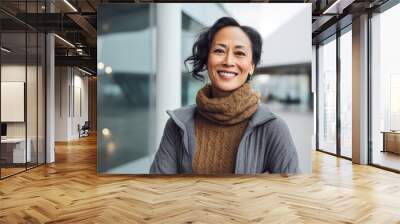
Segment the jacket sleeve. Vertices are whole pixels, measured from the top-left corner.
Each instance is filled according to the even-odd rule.
[[[178,172],[177,165],[177,144],[180,140],[178,139],[180,135],[179,132],[179,128],[171,118],[169,118],[164,129],[163,135],[157,152],[154,159],[150,169],[150,174],[175,174]]]
[[[270,125],[270,131],[268,136],[269,140],[267,145],[267,149],[266,168],[264,172],[274,173],[297,174],[301,172],[299,166],[297,151],[292,138],[288,127],[282,119],[278,118],[274,119]]]

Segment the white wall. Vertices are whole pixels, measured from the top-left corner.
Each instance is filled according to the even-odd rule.
[[[71,129],[70,135],[74,138],[78,138],[79,137],[78,128],[78,123],[81,127],[83,125],[85,121],[88,121],[88,80],[87,76],[80,76],[83,74],[81,73],[76,74],[77,70],[75,70],[74,73],[74,83],[73,83],[75,91],[71,94],[75,95],[71,97],[74,99],[74,108],[72,108],[73,114],[72,112]]]
[[[88,119],[88,78],[82,74],[79,70],[68,67],[56,67],[55,100],[55,141],[67,141],[79,138],[78,128],[78,124],[83,125]],[[82,105],[82,114],[79,110],[79,105]],[[80,93],[81,97],[78,97]]]
[[[311,33],[311,3],[281,3],[277,4],[263,3],[224,3],[223,5],[231,15],[243,25],[251,26],[259,32],[263,39],[263,50],[260,65],[260,67],[305,63],[311,63],[311,44],[312,40]]]
[[[311,4],[301,4],[301,10],[285,23],[278,29],[263,40],[263,52],[261,60],[260,67],[265,66],[283,65],[301,63],[311,63],[311,57],[312,53],[311,46],[312,39],[311,38],[311,18]]]
[[[68,93],[68,87],[70,83],[68,73],[68,67],[56,67],[55,70],[55,141],[68,141],[68,127],[67,122],[69,114],[68,108],[69,108],[68,102],[69,98]]]

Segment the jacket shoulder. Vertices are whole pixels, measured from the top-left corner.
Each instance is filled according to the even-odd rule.
[[[192,121],[193,119],[196,107],[196,105],[191,105],[187,106],[181,107],[180,108],[173,110],[168,110],[167,113],[175,124],[182,129],[184,129],[187,123]]]
[[[262,125],[266,125],[264,124],[268,123],[276,118],[278,117],[269,109],[269,108],[266,104],[260,103],[256,111],[253,115],[250,121],[250,125],[254,127],[257,126]]]

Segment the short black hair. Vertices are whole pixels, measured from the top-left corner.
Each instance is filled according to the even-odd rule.
[[[230,26],[239,27],[247,35],[251,42],[252,54],[252,61],[256,68],[260,60],[262,48],[262,39],[260,34],[254,29],[250,27],[246,26],[241,26],[236,20],[231,17],[223,17],[219,19],[209,28],[200,33],[192,48],[192,55],[187,58],[184,62],[186,67],[188,62],[189,62],[194,66],[190,72],[195,79],[202,81],[204,81],[204,76],[200,72],[206,71],[206,67],[208,60],[208,56],[212,41],[216,33],[221,29],[225,27]]]

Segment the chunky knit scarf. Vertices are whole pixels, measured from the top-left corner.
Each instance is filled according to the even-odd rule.
[[[259,101],[259,95],[252,91],[250,85],[246,83],[226,97],[216,98],[211,98],[211,87],[209,84],[198,91],[196,100],[197,106],[197,112],[195,116],[196,149],[194,159],[192,163],[193,172],[200,174],[219,174],[234,173],[236,154],[242,136],[250,118],[257,109]]]

